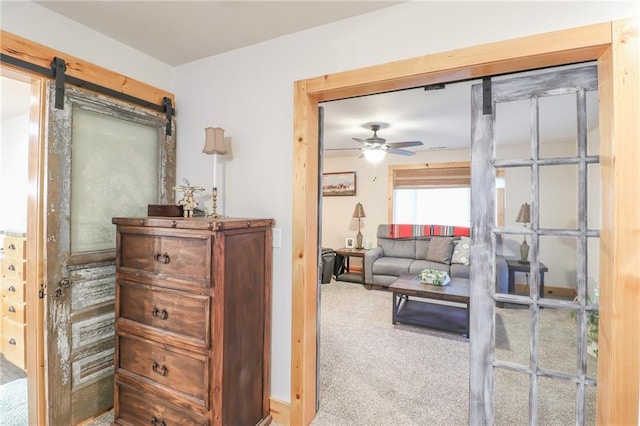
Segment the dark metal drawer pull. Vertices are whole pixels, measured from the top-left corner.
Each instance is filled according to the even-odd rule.
[[[8,343],[12,345],[16,345],[16,340],[14,338],[10,338],[8,342]]]
[[[8,247],[9,250],[16,250],[16,247],[12,242]]]
[[[157,262],[167,264],[170,262],[170,256],[166,253],[162,254],[158,253],[154,255],[154,260]]]
[[[16,290],[14,286],[12,285],[10,286],[9,286],[7,290],[10,292],[16,292]]]
[[[8,309],[9,312],[15,313],[16,311],[15,307],[14,306],[10,306]]]
[[[165,309],[159,310],[158,308],[154,307],[152,310],[152,316],[160,319],[165,320],[168,318],[168,311]]]
[[[162,376],[166,376],[168,372],[167,366],[163,365],[160,367],[158,363],[155,361],[153,361],[152,366],[152,370],[156,373]]]
[[[155,417],[152,417],[151,420],[151,424],[155,426],[166,426],[166,424],[163,420],[159,420]]]
[[[15,271],[15,267],[12,263],[10,266],[9,264],[8,270],[13,271]]]

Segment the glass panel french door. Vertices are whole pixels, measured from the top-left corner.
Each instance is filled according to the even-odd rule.
[[[471,390],[470,423],[503,425],[522,424],[593,424],[595,420],[595,390],[597,373],[598,278],[600,177],[597,134],[597,67],[584,66],[534,73],[517,77],[496,78],[472,88],[472,207],[473,237],[471,309]],[[496,217],[497,206],[505,212],[500,223]],[[498,197],[496,184],[498,173],[502,195]]]
[[[173,137],[165,135],[166,120],[162,114],[70,86],[65,87],[63,110],[55,107],[56,86],[50,84],[47,95],[46,188],[46,307],[46,369],[49,424],[78,424],[113,407],[113,392],[115,312],[115,228],[110,219],[115,216],[146,216],[148,204],[173,202],[175,146]]]

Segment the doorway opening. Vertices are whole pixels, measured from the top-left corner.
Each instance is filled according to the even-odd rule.
[[[316,424],[324,424],[325,419],[347,422],[379,421],[408,424],[448,419],[452,423],[468,423],[469,365],[468,341],[459,335],[403,324],[393,325],[391,319],[391,293],[365,290],[361,282],[336,276],[328,283],[322,284],[318,301],[320,327],[319,356],[319,410]],[[453,124],[437,114],[452,114],[443,110],[444,99],[432,99],[422,88],[323,103],[324,118],[322,173],[355,172],[358,179],[357,195],[349,197],[323,197],[321,247],[342,247],[345,237],[355,237],[355,230],[360,231],[359,219],[351,219],[351,209],[356,202],[368,205],[363,231],[366,250],[376,246],[376,225],[387,223],[425,223],[455,226],[460,224],[443,222],[394,222],[397,215],[387,216],[387,211],[400,209],[394,196],[391,208],[388,188],[392,185],[392,174],[385,171],[417,164],[449,163],[470,160],[471,86],[481,84],[481,79],[457,84],[465,89],[460,101],[449,99],[447,104],[458,106],[459,124]],[[394,137],[390,141],[409,139],[427,140],[424,147],[417,148],[414,156],[389,156],[375,166],[362,157],[360,148],[354,147],[348,136],[337,131],[339,122],[359,122],[353,117],[362,111],[367,114],[368,105],[383,105],[399,116],[407,116],[406,109],[416,108],[411,96],[423,103],[434,102],[436,112],[421,113],[426,130],[414,129],[412,134]],[[547,158],[563,156],[576,147],[575,107],[566,97],[554,97],[541,106],[541,149]],[[547,276],[546,298],[569,301],[576,295],[575,282],[563,278],[571,274],[570,267],[575,257],[561,255],[562,248],[547,247],[543,261],[554,266]],[[500,141],[498,151],[525,156],[531,151],[528,134],[522,139],[521,128],[508,127],[522,111],[514,111],[506,116],[502,108],[499,124]],[[514,226],[519,203],[518,185],[530,186],[509,170],[506,177],[502,173],[501,197],[495,208],[507,226]],[[513,330],[515,322],[526,328],[527,318],[521,318],[511,304],[507,310],[500,309],[499,324],[500,351],[504,349],[507,330],[511,338],[511,345],[518,346]],[[545,178],[543,188],[547,199],[563,191],[558,187],[576,181],[568,170],[566,176]],[[597,131],[597,93],[589,99],[589,131],[594,135],[589,152],[598,152]],[[572,316],[559,314],[556,331],[576,346],[575,330],[571,329]],[[519,246],[507,236],[499,254],[501,258],[517,261]],[[525,75],[532,76],[585,65],[577,64],[569,66],[498,76],[492,81],[501,81]],[[433,129],[432,122],[447,122],[455,134],[466,125],[466,136],[461,140]],[[519,295],[529,290],[529,274],[517,274]],[[504,267],[504,274],[496,279],[496,290],[508,292],[507,271]],[[595,421],[595,392],[591,392],[587,403],[590,408],[588,421]],[[434,188],[434,182],[414,180],[413,188]],[[379,111],[373,120],[382,121],[389,111]],[[419,210],[413,199],[406,202],[405,208]],[[596,191],[590,197],[599,208],[599,195]],[[551,360],[556,366],[564,355],[559,353]],[[590,364],[591,377],[596,377],[594,360]],[[455,97],[461,90],[454,87],[449,98]],[[524,119],[528,129],[528,114],[525,107]],[[363,262],[355,267],[357,273],[364,266]],[[405,210],[403,217],[416,217]],[[554,216],[547,203],[546,214]],[[408,127],[400,120],[396,127]],[[452,140],[452,148],[442,147]],[[549,188],[548,182],[556,182],[554,188]],[[515,413],[502,413],[506,418]],[[448,395],[443,403],[442,394]],[[393,130],[393,123],[386,130]]]
[[[0,416],[7,416],[19,424],[37,424],[43,420],[44,403],[43,334],[43,305],[39,292],[42,281],[41,240],[42,231],[40,209],[39,184],[42,170],[40,153],[42,148],[40,143],[41,125],[41,80],[8,68],[3,68],[1,76],[2,94],[2,131],[0,153],[0,237],[2,273],[0,279],[2,286],[2,314],[0,318],[0,367],[1,389]]]

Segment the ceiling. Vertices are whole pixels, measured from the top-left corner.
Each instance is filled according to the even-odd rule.
[[[280,36],[351,17],[394,5],[401,1],[63,1],[35,1],[41,5],[173,66],[268,40]],[[451,148],[470,148],[470,89],[480,80],[448,84],[442,90],[425,90],[421,88],[322,103],[325,109],[324,148],[355,148],[351,150],[327,151],[326,156],[359,155],[359,144],[351,138],[365,139],[373,135],[368,124],[374,122],[384,123],[377,135],[391,142],[421,140],[425,146],[408,148],[412,151]],[[560,132],[566,119],[564,114],[571,111],[571,99],[554,101],[546,120],[554,140],[563,136]],[[511,132],[511,115],[519,114],[528,118],[527,104],[513,106],[502,120],[505,132]],[[6,100],[9,85],[2,84],[2,113],[13,108]]]
[[[311,28],[334,22],[394,5],[403,1],[370,1],[364,0],[316,1],[149,1],[79,1],[35,0],[38,4],[147,54],[167,64],[175,66]]]

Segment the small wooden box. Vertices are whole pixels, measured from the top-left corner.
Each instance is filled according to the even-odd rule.
[[[176,217],[183,217],[183,206],[179,205],[165,204],[148,204],[148,216]]]

